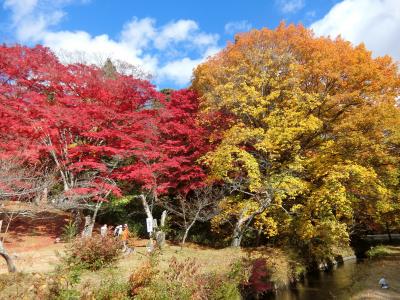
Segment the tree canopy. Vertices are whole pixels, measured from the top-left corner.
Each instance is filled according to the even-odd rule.
[[[270,236],[279,234],[291,236],[291,240],[319,255],[328,252],[331,247],[347,241],[348,235],[367,212],[376,218],[394,209],[399,203],[398,189],[399,185],[399,157],[394,148],[398,143],[399,108],[395,106],[400,93],[400,79],[397,67],[390,57],[373,58],[363,45],[355,46],[339,38],[334,40],[322,37],[315,37],[311,31],[301,26],[281,24],[276,30],[263,29],[237,35],[235,41],[214,57],[197,67],[194,73],[193,88],[200,93],[203,113],[218,114],[230,124],[213,132],[219,145],[205,157],[212,179],[225,181],[231,188],[231,195],[224,200],[222,214],[214,220],[217,227],[233,219],[237,221],[236,228],[239,232],[246,226],[254,226]]]

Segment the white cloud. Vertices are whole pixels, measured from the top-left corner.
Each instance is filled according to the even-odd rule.
[[[113,38],[105,34],[94,36],[84,31],[60,31],[52,30],[52,26],[58,24],[64,15],[63,6],[74,1],[82,2],[87,0],[56,0],[49,2],[51,0],[6,0],[4,7],[11,11],[12,25],[18,40],[26,43],[39,42],[51,48],[64,62],[83,61],[90,63],[103,63],[107,57],[124,61],[139,66],[146,72],[153,74],[156,83],[167,82],[173,82],[177,85],[181,86],[189,83],[193,68],[207,57],[219,50],[218,43],[219,35],[206,33],[201,31],[198,24],[192,20],[180,20],[172,21],[162,26],[156,26],[156,20],[151,18],[134,18],[123,26],[118,38]],[[43,7],[45,3],[49,3],[48,7]]]
[[[201,63],[202,59],[191,59],[186,57],[175,61],[169,62],[160,69],[159,72],[160,79],[165,80],[170,80],[175,82],[180,85],[186,84],[191,78],[193,69],[200,63]]]
[[[304,0],[276,0],[275,2],[283,13],[294,13],[302,9],[305,5],[305,4]]]
[[[339,35],[343,38],[350,41],[354,44],[358,44],[364,42],[367,48],[373,51],[373,55],[384,55],[388,54],[394,57],[395,59],[400,60],[400,4],[399,0],[345,0],[335,5],[321,20],[312,23],[311,27],[317,35],[331,36],[333,39]]]
[[[82,60],[86,62],[96,64],[103,63],[107,57],[111,57],[119,60],[126,61],[132,64],[139,65],[147,72],[155,73],[157,66],[157,59],[148,55],[142,55],[142,50],[131,46],[127,43],[110,39],[108,35],[104,35],[92,36],[86,32],[82,31],[73,32],[67,31],[59,31],[57,32],[50,32],[46,33],[43,39],[43,43],[59,54],[64,62],[78,61]]]
[[[17,38],[21,41],[25,42],[29,41],[38,42],[42,37],[45,30],[50,26],[58,23],[64,15],[64,13],[61,9],[62,6],[66,4],[69,0],[60,0],[52,1],[46,0],[42,1],[36,0],[6,0],[3,5],[4,8],[12,11],[12,26],[15,30]]]
[[[219,35],[218,34],[214,34],[198,33],[192,37],[192,40],[193,44],[198,46],[201,47],[201,46],[208,47],[212,46],[217,45],[219,39]]]
[[[239,21],[226,23],[224,28],[226,33],[231,35],[240,32],[244,32],[250,30],[252,26],[247,20],[243,20]]]
[[[12,10],[13,14],[12,15],[13,22],[18,22],[31,13],[37,5],[37,0],[5,0],[3,6],[4,8]]]
[[[121,35],[121,40],[128,44],[132,47],[138,48],[142,48],[147,47],[150,41],[156,36],[156,32],[154,27],[155,25],[155,20],[150,18],[145,18],[140,20],[136,18],[132,18],[134,19],[128,23],[124,25]]]
[[[162,27],[154,41],[156,48],[162,50],[166,48],[170,43],[174,43],[183,41],[187,40],[191,33],[198,30],[198,26],[196,22],[192,20],[179,20],[175,22],[171,22]]]
[[[173,81],[178,84],[181,85],[188,83],[192,76],[193,70],[197,65],[201,63],[209,57],[215,54],[221,50],[219,47],[209,47],[204,53],[203,57],[197,59],[193,59],[186,57],[182,59],[171,61],[166,64],[159,70],[158,75],[160,80],[164,80]]]

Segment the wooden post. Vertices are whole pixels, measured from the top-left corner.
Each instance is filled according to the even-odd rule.
[[[156,234],[156,238],[157,244],[160,249],[165,245],[165,233],[163,229],[164,229],[167,213],[167,212],[168,211],[164,210],[161,217],[160,221],[160,225],[159,230],[157,230]]]

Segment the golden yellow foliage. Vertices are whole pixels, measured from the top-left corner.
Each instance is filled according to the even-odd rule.
[[[218,54],[196,68],[192,85],[201,95],[203,112],[207,114],[218,114],[230,120],[221,133],[215,135],[220,137],[218,145],[204,158],[209,167],[211,179],[223,181],[233,186],[233,191],[242,196],[224,202],[221,215],[214,219],[214,225],[230,217],[239,218],[244,213],[254,213],[253,226],[262,230],[269,236],[288,230],[288,226],[279,226],[279,216],[268,211],[271,206],[281,207],[296,226],[297,237],[306,244],[312,244],[314,239],[324,240],[328,246],[348,240],[347,226],[353,226],[366,208],[369,214],[376,216],[391,210],[399,201],[395,195],[399,190],[400,114],[395,102],[400,98],[400,79],[397,67],[390,57],[373,58],[364,45],[355,46],[339,38],[333,40],[323,37],[315,37],[312,31],[300,26],[282,24],[275,30],[263,29],[237,35],[234,43],[230,44]],[[265,197],[270,197],[271,202],[265,206]]]

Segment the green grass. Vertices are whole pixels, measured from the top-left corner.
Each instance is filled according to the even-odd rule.
[[[367,256],[371,259],[378,258],[386,256],[391,256],[389,255],[397,254],[397,251],[393,249],[393,247],[383,245],[373,246],[370,250],[367,251]]]

